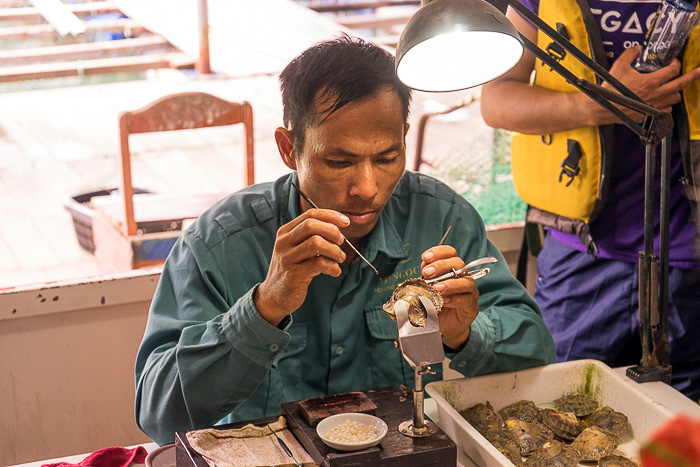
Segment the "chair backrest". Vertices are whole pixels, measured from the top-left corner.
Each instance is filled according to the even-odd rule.
[[[133,190],[131,171],[131,157],[129,145],[129,134],[202,128],[238,124],[242,123],[245,131],[245,145],[246,185],[254,184],[254,140],[252,107],[247,101],[239,102],[231,102],[209,94],[200,92],[185,92],[166,96],[138,110],[124,112],[119,116],[121,156],[121,191],[123,199],[124,222],[123,233],[128,236],[136,235],[137,227],[134,215]]]
[[[427,124],[429,119],[435,116],[442,115],[446,115],[469,105],[479,100],[479,96],[475,95],[471,95],[458,102],[454,105],[441,111],[433,112],[429,112],[422,114],[419,120],[417,131],[416,149],[413,170],[414,171],[418,172],[423,164],[426,164],[432,166],[431,162],[423,159],[423,152],[425,141],[425,136]]]

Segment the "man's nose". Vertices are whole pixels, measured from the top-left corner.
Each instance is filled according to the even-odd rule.
[[[360,164],[355,175],[350,191],[350,195],[359,197],[363,199],[370,199],[378,194],[377,177],[375,171],[371,164]]]

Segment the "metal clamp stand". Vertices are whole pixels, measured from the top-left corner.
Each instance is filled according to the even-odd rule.
[[[445,358],[439,327],[437,312],[432,302],[428,298],[420,296],[420,300],[427,312],[427,321],[424,327],[414,326],[408,319],[408,303],[403,300],[397,301],[394,306],[399,334],[399,347],[405,359],[415,371],[415,386],[413,390],[413,415],[412,420],[407,420],[401,423],[398,428],[402,434],[412,437],[428,437],[438,432],[438,426],[430,420],[425,421],[424,408],[424,393],[422,376],[430,371],[430,365],[442,363]]]
[[[627,369],[627,376],[637,382],[660,381],[671,384],[671,367],[669,363],[670,355],[668,339],[668,326],[669,220],[670,139],[665,136],[662,141],[661,167],[660,222],[660,237],[659,256],[653,255],[654,229],[654,213],[653,209],[655,194],[654,186],[655,182],[655,145],[646,143],[645,203],[644,226],[644,251],[639,253],[639,314],[642,357],[639,365]]]

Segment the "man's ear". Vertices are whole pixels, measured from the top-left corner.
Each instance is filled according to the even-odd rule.
[[[294,151],[294,145],[291,132],[287,129],[279,126],[275,131],[275,140],[281,157],[286,166],[293,170],[296,170],[296,163]]]

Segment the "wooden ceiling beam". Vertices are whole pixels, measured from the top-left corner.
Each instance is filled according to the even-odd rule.
[[[136,72],[160,68],[169,68],[172,64],[180,67],[189,62],[192,67],[196,61],[182,53],[170,53],[168,54],[159,54],[109,58],[79,61],[52,63],[47,63],[4,67],[0,68],[0,82],[12,82],[28,80],[103,74]]]
[[[65,4],[65,7],[77,16],[88,16],[107,13],[120,13],[120,11],[112,1],[96,1],[94,2],[71,4]],[[33,7],[15,7],[13,8],[4,8],[0,9],[0,21],[12,20],[15,21],[43,19],[37,8]]]
[[[86,21],[87,29],[83,34],[116,33],[122,33],[128,37],[142,33],[146,31],[144,27],[138,23],[130,19],[121,18],[113,20]],[[0,41],[9,40],[22,40],[34,38],[55,37],[61,37],[50,24],[38,24],[34,25],[13,26],[0,28]]]
[[[334,18],[338,23],[344,26],[352,29],[369,28],[385,28],[401,24],[407,24],[413,14],[406,14],[387,16],[381,15],[362,15],[361,14]]]
[[[322,4],[311,4],[307,7],[318,12],[334,12],[349,11],[363,9],[370,9],[383,7],[404,6],[421,6],[421,0],[378,0],[376,1],[370,1],[350,3]]]
[[[160,36],[153,35],[143,37],[122,39],[116,40],[42,47],[27,49],[20,49],[0,50],[0,66],[23,65],[39,62],[53,61],[84,60],[99,58],[106,58],[118,54],[141,54],[142,52],[158,50],[168,52],[173,50],[172,44]]]

